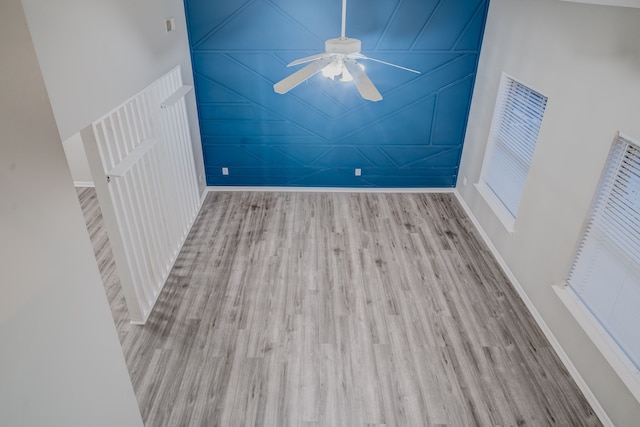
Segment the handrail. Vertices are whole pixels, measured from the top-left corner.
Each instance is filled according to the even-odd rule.
[[[184,85],[179,88],[163,102],[161,103],[160,107],[163,109],[173,105],[176,103],[194,88],[190,85]]]
[[[111,178],[124,176],[127,171],[139,160],[159,142],[155,137],[146,139],[138,145],[123,159],[117,165],[107,172],[107,179],[109,182]]]

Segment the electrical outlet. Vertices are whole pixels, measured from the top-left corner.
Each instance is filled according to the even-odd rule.
[[[165,21],[165,28],[167,33],[171,32],[171,31],[175,30],[175,19],[173,18],[166,18]]]
[[[223,167],[222,170],[222,175],[229,175],[229,169],[227,167]]]
[[[463,185],[466,186],[467,184],[467,178],[465,177],[463,177]]]
[[[355,176],[361,176],[361,168],[355,168]]]
[[[199,175],[199,183],[203,183],[205,178],[204,175]]]

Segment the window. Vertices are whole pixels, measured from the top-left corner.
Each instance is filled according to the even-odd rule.
[[[640,369],[640,170],[640,147],[628,138],[619,136],[614,144],[591,209],[567,283],[584,305],[633,365],[636,370]]]
[[[496,201],[497,209],[502,210],[499,215],[509,230],[512,228],[518,209],[533,155],[547,101],[546,97],[503,73],[500,89],[497,100],[486,154],[481,176],[481,181],[478,187],[482,194]]]

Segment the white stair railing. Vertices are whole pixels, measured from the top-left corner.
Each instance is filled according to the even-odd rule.
[[[202,204],[199,192],[184,97],[193,87],[183,85],[179,66],[165,75],[81,132],[83,142],[95,184],[99,201],[131,320],[135,324],[144,324],[149,316]]]

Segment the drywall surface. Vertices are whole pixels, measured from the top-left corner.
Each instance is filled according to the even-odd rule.
[[[193,83],[183,4],[181,0],[139,0],[134,2],[127,0],[22,0],[23,4],[61,138],[66,140],[134,95],[181,63],[185,85]],[[192,93],[187,99],[195,157],[199,175],[204,176],[200,136],[196,114],[195,99]],[[175,18],[176,29],[168,34],[165,29],[165,18]],[[201,185],[204,190],[204,180]]]
[[[545,0],[493,0],[490,6],[462,158],[458,190],[584,379],[614,423],[620,426],[636,425],[640,416],[640,406],[558,299],[550,286],[561,284],[567,275],[588,209],[616,132],[620,131],[640,140],[640,24],[640,10]],[[545,95],[549,99],[532,164],[515,224],[515,232],[510,235],[472,184],[479,180],[497,92],[502,72],[507,73]]]
[[[640,8],[640,0],[562,0],[564,1],[568,1],[580,3],[599,5],[626,7]]]
[[[74,183],[78,186],[83,186],[93,182],[93,178],[91,174],[80,134],[78,132],[63,142],[64,151]]]
[[[0,57],[12,59],[0,62],[0,216],[0,376],[0,426],[27,426],[142,426],[142,421],[76,195],[73,186],[20,0],[4,0],[0,8]]]

